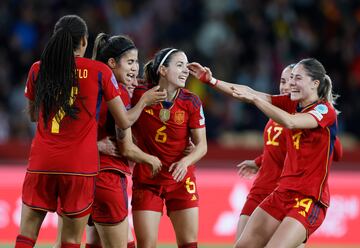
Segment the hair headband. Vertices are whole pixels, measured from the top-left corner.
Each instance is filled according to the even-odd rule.
[[[169,56],[172,52],[177,51],[177,49],[171,49],[170,51],[166,53],[166,54],[161,61],[158,67],[157,72],[158,74],[159,72],[160,66],[162,66],[163,65],[165,61]]]

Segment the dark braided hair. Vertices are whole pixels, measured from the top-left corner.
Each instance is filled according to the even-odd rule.
[[[146,63],[144,67],[144,74],[146,83],[152,86],[158,85],[160,77],[158,70],[161,65],[168,66],[172,56],[177,53],[183,51],[172,48],[166,48],[159,51],[155,54],[154,58]],[[162,65],[161,63],[164,58],[167,54],[167,58],[163,61]],[[169,51],[174,50],[171,52]]]
[[[88,33],[85,21],[77,15],[67,15],[60,18],[55,25],[53,34],[46,46],[41,56],[40,63],[40,68],[35,85],[35,102],[34,100],[35,113],[38,117],[41,108],[45,126],[46,126],[51,114],[55,113],[55,118],[58,123],[64,114],[76,120],[79,109],[71,103],[76,99],[71,93],[73,88],[79,86],[76,76],[76,69],[74,51],[80,46],[81,38],[87,37]]]

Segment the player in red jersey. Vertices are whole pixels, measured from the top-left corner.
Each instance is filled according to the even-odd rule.
[[[166,89],[168,94],[167,100],[159,104],[145,108],[133,128],[138,145],[145,152],[158,156],[163,164],[161,170],[155,177],[149,168],[139,163],[135,165],[133,176],[133,186],[132,205],[134,225],[138,247],[156,247],[159,224],[165,203],[168,215],[174,227],[178,247],[197,247],[198,223],[198,196],[194,171],[194,164],[205,155],[207,148],[205,129],[205,121],[201,103],[198,97],[184,88],[189,72],[187,65],[188,61],[184,52],[176,49],[167,48],[158,52],[152,60],[145,65],[145,81],[150,85],[160,85],[160,89]],[[131,102],[136,103],[148,87],[136,88]],[[183,154],[191,136],[195,146],[187,156]]]
[[[227,83],[213,78],[209,69],[195,63],[189,65],[191,73],[204,82],[210,84],[221,91],[225,92],[240,100],[254,104],[271,119],[288,129],[286,133],[287,152],[282,173],[279,180],[277,188],[256,208],[235,247],[295,247],[302,244],[323,222],[329,202],[328,175],[333,156],[334,144],[336,139],[337,125],[336,111],[333,106],[332,84],[330,79],[321,63],[315,59],[304,59],[297,63],[292,71],[290,79],[291,91],[290,95],[273,96],[253,90],[247,86]]]
[[[161,168],[161,162],[157,157],[142,152],[132,141],[131,127],[124,131],[118,128],[115,134],[115,124],[112,118],[106,117],[106,108],[102,110],[107,120],[99,123],[99,139],[106,137],[116,137],[119,144],[119,151],[122,157],[111,156],[104,153],[100,153],[100,173],[97,180],[94,206],[92,214],[92,220],[94,221],[96,228],[89,226],[87,229],[87,237],[90,237],[87,242],[87,247],[100,247],[102,242],[104,247],[135,247],[135,243],[129,226],[128,219],[127,185],[126,176],[131,174],[128,162],[128,159],[139,163],[147,164],[155,175]],[[118,35],[110,37],[102,32],[96,37],[93,58],[106,63],[112,70],[119,84],[121,98],[128,109],[132,108],[130,99],[137,84],[136,78],[139,72],[138,55],[138,51],[132,40],[127,37]],[[153,99],[157,101],[159,96],[166,97],[165,91],[161,92],[156,92],[157,87],[147,92],[143,95],[141,101],[154,95],[158,98]],[[93,238],[97,236],[96,230],[100,236],[101,243]],[[138,108],[138,102],[134,108]]]
[[[91,221],[87,227],[87,232],[86,236],[87,240],[86,247],[92,248],[101,247],[101,240],[105,247],[135,247],[134,239],[131,232],[128,233],[129,226],[127,216],[128,212],[127,195],[126,187],[127,183],[126,175],[130,175],[130,171],[127,159],[133,160],[149,164],[153,167],[154,173],[160,169],[161,163],[159,159],[154,156],[143,153],[132,141],[130,127],[125,131],[119,130],[119,141],[120,151],[123,157],[110,156],[103,152],[104,148],[101,148],[103,144],[108,145],[100,139],[111,137],[115,140],[115,124],[112,116],[108,113],[106,105],[102,105],[100,110],[98,126],[98,145],[100,153],[100,170],[96,180],[96,188]],[[127,110],[131,108],[130,96],[137,85],[136,77],[139,71],[138,58],[138,51],[132,40],[124,36],[111,36],[101,33],[96,37],[93,54],[93,58],[107,64],[112,70],[116,79],[119,84],[119,94]],[[148,106],[160,99],[163,100],[166,95],[165,92],[159,92],[156,86],[143,95],[141,101],[145,101]],[[61,236],[59,231],[57,243],[54,247],[60,247],[59,237]],[[138,103],[135,109],[140,109],[141,103]],[[61,225],[61,218],[59,218],[59,228]],[[93,222],[97,225],[95,229]]]
[[[79,16],[69,15],[59,19],[55,26],[53,34],[46,46],[39,62],[34,63],[30,70],[25,90],[25,95],[29,100],[29,113],[32,120],[37,121],[37,130],[32,143],[27,171],[23,186],[22,198],[23,202],[20,227],[20,232],[16,240],[16,247],[34,247],[42,223],[48,211],[55,211],[59,203],[64,217],[61,241],[63,247],[80,247],[82,235],[92,205],[94,194],[94,182],[95,176],[98,172],[98,154],[96,142],[98,113],[103,96],[118,125],[122,128],[128,128],[137,118],[139,113],[126,111],[117,91],[117,83],[110,69],[102,63],[83,58],[87,45],[87,25]]]
[[[286,153],[286,144],[285,129],[269,118],[264,130],[264,152],[254,160],[245,160],[237,166],[239,169],[238,173],[245,177],[257,173],[257,176],[251,188],[246,201],[241,212],[238,223],[236,234],[236,240],[239,238],[245,227],[250,216],[258,205],[275,189],[282,170]],[[289,83],[291,71],[295,64],[291,64],[285,68],[282,72],[279,87],[280,94],[290,94],[290,83]]]

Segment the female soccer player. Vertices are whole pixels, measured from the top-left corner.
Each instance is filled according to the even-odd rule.
[[[188,61],[184,52],[176,49],[167,48],[158,52],[152,60],[145,65],[145,80],[150,86],[158,85],[169,93],[165,102],[145,108],[139,119],[134,126],[133,130],[139,146],[143,151],[159,157],[162,163],[161,171],[154,177],[150,169],[140,163],[136,163],[133,174],[133,186],[132,205],[134,225],[138,247],[156,247],[159,223],[163,210],[164,203],[174,228],[178,247],[197,247],[198,223],[198,196],[194,171],[195,169],[194,163],[203,157],[207,150],[207,146],[205,130],[205,121],[201,103],[198,97],[184,88],[189,72],[187,65]],[[131,102],[136,103],[148,87],[136,88]],[[188,155],[182,154],[188,143],[190,136],[195,146]]]
[[[277,123],[270,119],[269,119],[264,130],[264,151],[260,156],[253,160],[246,160],[238,165],[239,170],[238,173],[243,176],[246,177],[257,172],[257,176],[250,190],[240,215],[236,235],[236,240],[239,238],[245,227],[250,216],[258,205],[275,189],[282,170],[286,153],[286,144],[285,129]],[[285,68],[282,72],[279,87],[280,94],[290,94],[290,82],[289,82],[292,69],[295,64],[291,64]]]
[[[87,45],[87,26],[83,19],[74,15],[68,15],[59,19],[55,26],[53,34],[46,46],[39,62],[34,63],[30,70],[24,93],[29,100],[29,113],[33,122],[38,120],[36,133],[32,143],[27,171],[23,186],[22,198],[23,202],[20,227],[20,232],[16,240],[16,247],[34,247],[42,223],[48,211],[55,211],[59,203],[63,214],[62,247],[80,247],[82,234],[90,212],[94,196],[94,182],[95,176],[98,172],[98,156],[96,140],[98,115],[103,96],[118,126],[125,129],[129,127],[137,118],[139,113],[126,111],[117,91],[117,84],[111,71],[107,66],[99,62],[83,58]]]
[[[127,159],[149,166],[155,175],[161,168],[161,162],[157,157],[142,152],[132,141],[131,127],[124,131],[119,128],[115,129],[115,124],[111,116],[107,115],[107,110],[105,105],[100,114],[105,118],[100,118],[99,129],[99,139],[106,137],[117,137],[120,153],[123,157],[110,156],[100,152],[100,172],[97,177],[96,186],[95,199],[91,216],[96,228],[89,226],[87,229],[87,247],[91,247],[95,248],[101,246],[100,240],[93,239],[97,236],[96,230],[98,232],[102,243],[104,247],[135,247],[134,238],[129,230],[129,225],[127,217],[128,213],[127,190],[127,181],[126,176],[131,174]],[[138,55],[138,51],[132,40],[127,37],[118,35],[112,37],[100,32],[95,41],[93,58],[107,64],[112,70],[119,84],[120,94],[126,108],[131,109],[131,104],[130,99],[137,84],[136,78],[139,72]],[[158,87],[143,94],[140,101],[146,101],[149,96],[153,99],[153,103],[158,101],[159,92],[155,91]],[[166,94],[164,90],[162,94],[164,101]],[[139,102],[134,108],[138,108]],[[152,97],[154,94],[156,98]]]
[[[272,96],[254,90],[246,86],[227,83],[213,78],[210,70],[196,63],[190,64],[189,68],[194,76],[204,81],[242,101],[252,103],[273,120],[288,129],[286,133],[287,153],[282,174],[281,175],[276,190],[259,205],[251,216],[240,238],[236,243],[236,247],[295,247],[302,244],[323,222],[329,202],[328,175],[333,156],[334,143],[336,138],[337,126],[336,111],[333,106],[332,83],[322,64],[315,59],[310,58],[299,61],[292,71],[290,79],[291,90],[289,95]]]

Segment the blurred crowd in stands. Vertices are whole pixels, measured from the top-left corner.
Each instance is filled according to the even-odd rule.
[[[89,30],[89,46],[86,56],[91,57],[92,44],[97,33],[106,32],[113,34],[127,34],[134,40],[139,50],[141,67],[159,48],[171,46],[184,50],[191,61],[198,61],[210,67],[216,77],[232,82],[244,83],[256,89],[277,94],[280,73],[283,67],[306,57],[315,57],[323,63],[333,81],[334,91],[340,95],[337,107],[341,112],[339,119],[340,133],[356,140],[360,138],[360,40],[360,1],[333,0],[194,0],[40,0],[0,0],[0,144],[12,139],[30,140],[34,131],[34,125],[30,123],[25,111],[26,101],[23,93],[28,70],[33,62],[40,58],[41,52],[50,35],[55,21],[64,14],[78,14],[86,20]],[[199,95],[203,102],[207,121],[208,139],[213,140],[220,139],[230,133],[231,140],[240,134],[254,131],[260,135],[267,119],[250,105],[242,104],[222,95],[190,78],[187,86]]]

